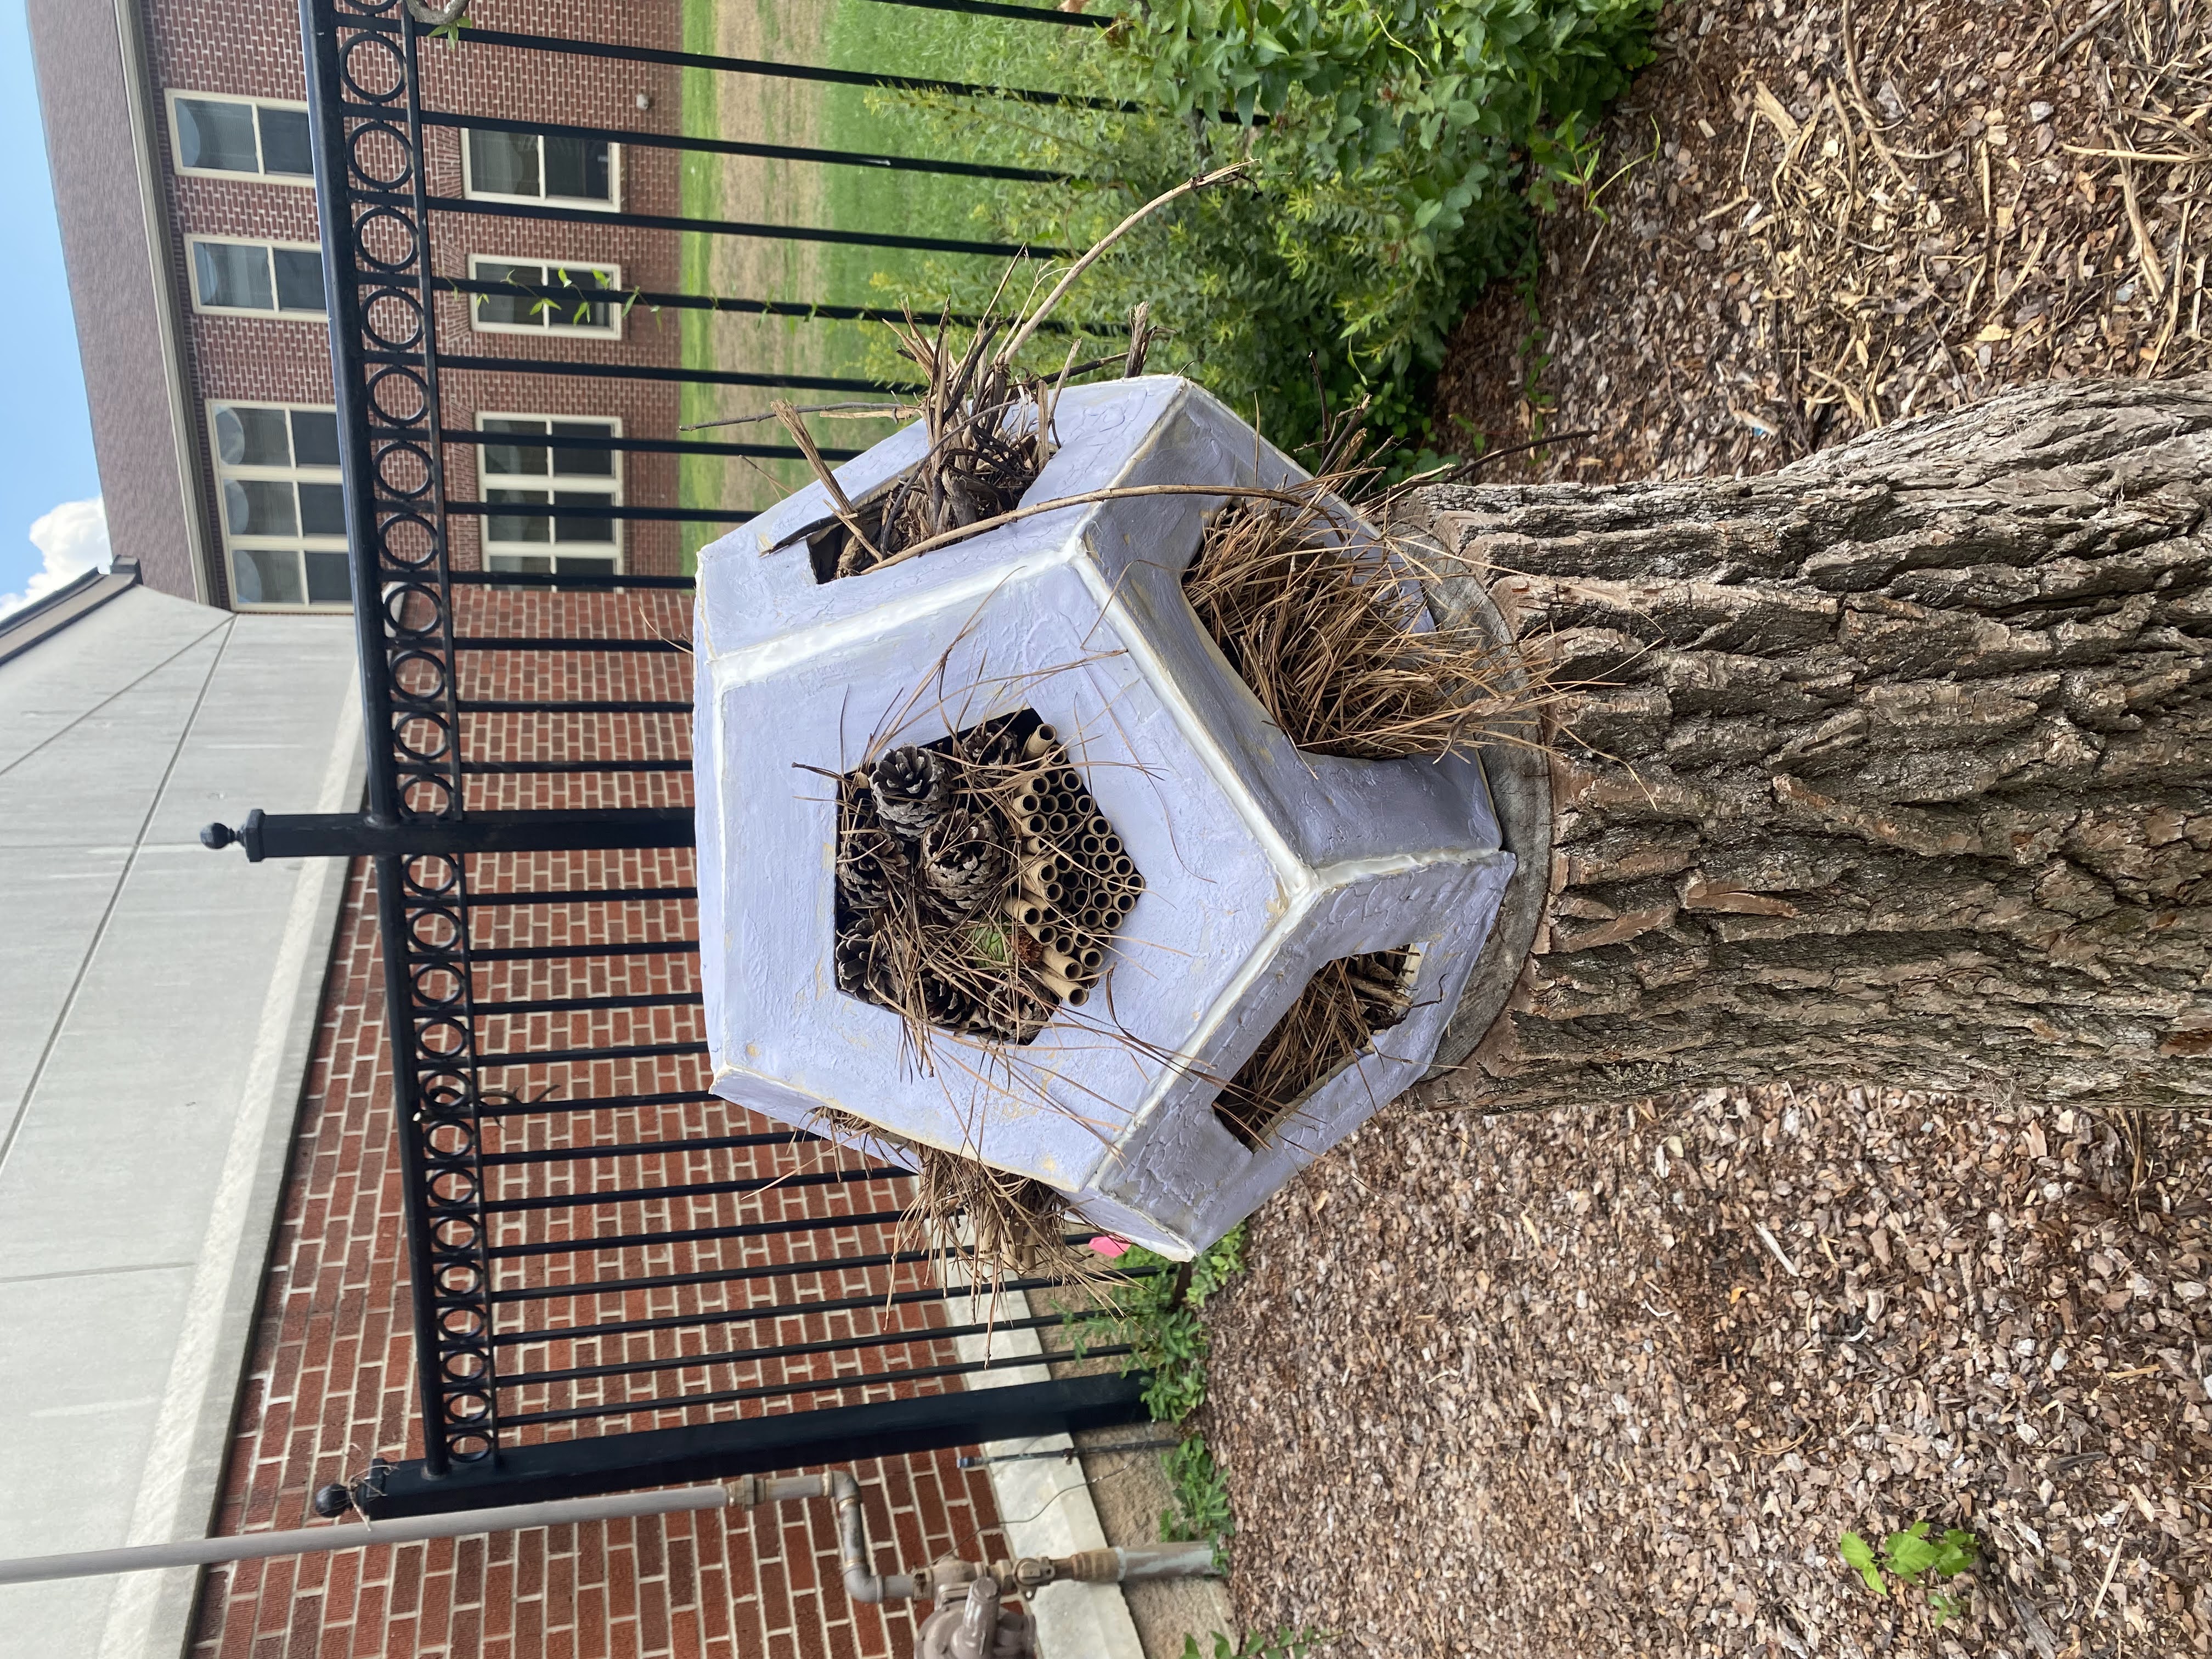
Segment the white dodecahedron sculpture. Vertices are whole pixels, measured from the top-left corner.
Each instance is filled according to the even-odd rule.
[[[1171,495],[1125,498],[1040,514],[872,573],[821,581],[805,540],[768,551],[830,510],[818,483],[703,551],[699,568],[696,754],[702,966],[715,1092],[797,1127],[830,1109],[1051,1184],[1096,1226],[1181,1259],[1217,1238],[1425,1071],[1487,933],[1510,869],[1476,759],[1358,761],[1299,752],[1269,720],[1185,601],[1181,580],[1221,498]],[[895,1012],[839,991],[833,958],[837,774],[884,742],[923,744],[1014,710],[1031,710],[1053,726],[1144,879],[1094,994],[1020,1046],[938,1041],[925,1067]],[[1133,483],[1281,484],[1304,476],[1210,395],[1178,378],[1153,376],[1068,391],[1055,410],[1056,453],[1025,499],[1034,503]],[[1402,949],[1411,1010],[1257,1138],[1231,1133],[1214,1099],[1323,963]],[[917,424],[838,470],[841,488],[855,501],[915,464],[925,446]]]

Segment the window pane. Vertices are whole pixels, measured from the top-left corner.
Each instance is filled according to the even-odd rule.
[[[538,162],[538,140],[536,135],[471,130],[467,134],[471,189],[480,193],[536,197],[542,194]]]
[[[238,601],[248,604],[301,604],[304,599],[297,552],[289,550],[234,549],[233,563]]]
[[[532,308],[537,302],[526,295],[477,295],[477,321],[487,324],[513,325],[538,324],[543,314]],[[473,272],[479,280],[507,283],[539,290],[546,280],[544,267],[533,264],[483,263],[476,265]]]
[[[589,574],[604,575],[616,574],[615,561],[611,557],[583,557],[564,553],[557,561],[558,570],[563,574]]]
[[[275,109],[263,106],[258,111],[264,171],[270,174],[312,177],[313,168],[307,113],[303,111]]]
[[[342,536],[346,532],[343,488],[337,484],[302,483],[297,486],[301,532],[310,536]]]
[[[209,307],[266,311],[275,308],[267,249],[263,246],[201,241],[192,244],[201,303]]]
[[[324,313],[325,307],[323,282],[322,256],[319,250],[277,248],[272,250],[278,306],[283,311]]]
[[[522,572],[544,574],[551,573],[554,562],[550,556],[532,555],[495,554],[489,558],[489,568],[496,571]]]
[[[611,200],[610,147],[605,141],[548,136],[544,139],[546,195],[604,202]]]
[[[295,457],[297,465],[336,467],[340,465],[335,413],[328,411],[294,410],[289,416]]]
[[[292,459],[287,448],[284,410],[250,406],[224,405],[216,407],[214,420],[217,453],[226,465],[285,467]]]
[[[547,517],[493,514],[487,517],[486,538],[497,542],[546,543],[551,539],[550,521]],[[544,491],[492,489],[485,492],[488,502],[494,504],[544,504],[549,498]]]
[[[614,520],[598,516],[565,516],[555,521],[555,538],[560,542],[605,544],[614,541]],[[555,503],[568,507],[596,507],[608,504],[608,496],[601,492],[580,491],[562,491],[555,493]]]
[[[553,452],[555,472],[560,477],[611,478],[615,473],[614,452],[579,449],[565,449]],[[613,436],[613,423],[603,422],[556,421],[551,424],[554,436],[599,439]]]
[[[486,475],[543,477],[549,473],[548,451],[543,447],[493,443],[483,446],[482,467]],[[546,422],[507,418],[489,418],[483,422],[483,429],[489,433],[544,434],[547,429]]]
[[[252,173],[261,171],[255,141],[254,106],[249,103],[198,99],[179,99],[176,101],[179,165],[189,167]]]
[[[307,596],[310,602],[349,604],[351,598],[347,557],[343,552],[310,550],[305,552]]]
[[[607,304],[580,299],[580,292],[605,291],[611,286],[605,274],[589,267],[550,266],[549,277],[556,297],[556,305],[547,319],[550,323],[562,326],[608,329],[612,327],[612,307]]]
[[[291,483],[281,481],[225,479],[223,488],[228,526],[233,536],[291,536],[299,532]]]

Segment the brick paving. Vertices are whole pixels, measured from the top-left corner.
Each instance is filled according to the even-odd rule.
[[[856,1257],[895,1257],[902,1182],[853,1177],[863,1163],[702,1094],[696,951],[650,947],[696,938],[696,908],[688,898],[520,904],[515,893],[690,886],[687,850],[472,857],[466,871],[472,943],[487,952],[600,946],[599,954],[518,957],[478,965],[472,983],[482,1088],[502,1106],[477,1126],[499,1373],[501,1433],[511,1443],[675,1425],[958,1387],[957,1377],[895,1377],[953,1362],[939,1304],[884,1298],[927,1284],[920,1263],[838,1266]],[[231,1566],[209,1574],[191,1659],[416,1658],[905,1655],[913,1650],[910,1613],[853,1607],[839,1585],[829,1506],[821,1501],[770,1511],[656,1517]],[[372,871],[352,870],[222,1505],[221,1532],[313,1525],[307,1498],[318,1486],[422,1449]],[[674,770],[483,772],[467,780],[471,806],[612,806],[688,801],[688,720],[680,714],[465,714],[463,756],[478,763],[669,760]],[[949,1453],[856,1463],[881,1569],[1004,1551],[985,1476],[957,1471]],[[674,650],[652,653],[463,652],[457,688],[465,699],[684,699],[690,659]],[[684,640],[684,596],[462,591],[457,605],[461,633]],[[641,1054],[562,1061],[556,1052],[631,1047]],[[647,1245],[593,1241],[709,1233]]]

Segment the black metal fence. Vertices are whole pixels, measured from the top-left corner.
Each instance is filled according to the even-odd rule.
[[[497,75],[460,78],[398,0],[306,0],[303,12],[369,763],[367,812],[331,817],[254,814],[236,835],[252,858],[351,854],[373,860],[405,1183],[405,1229],[423,1429],[422,1458],[392,1471],[379,1514],[620,1488],[1077,1428],[1139,1417],[1136,1381],[1100,1373],[970,1391],[950,1300],[898,1224],[910,1177],[720,1102],[706,1085],[690,847],[689,586],[666,526],[741,521],[743,510],[679,497],[675,481],[686,458],[790,455],[783,445],[693,442],[676,431],[681,386],[872,390],[866,378],[688,362],[653,340],[476,334],[487,300],[591,304],[566,272],[534,283],[483,276],[463,226],[574,226],[580,240],[620,237],[648,265],[655,237],[760,237],[1000,257],[1014,251],[990,242],[651,211],[653,157],[769,157],[811,167],[1037,177],[961,161],[822,149],[613,118],[586,83],[574,101],[597,118],[550,123],[496,105]],[[986,89],[701,54],[647,38],[608,41],[469,28],[465,48],[579,78],[617,64],[629,73]],[[634,199],[586,206],[466,187],[475,132],[505,135],[513,185],[531,157],[620,156],[643,179]],[[623,305],[848,320],[875,313],[786,295],[735,299],[669,284],[623,293]],[[578,481],[574,491],[487,489],[490,447],[511,471]],[[1098,19],[962,0],[893,2],[1084,26]],[[623,420],[563,421],[611,385],[632,399]],[[483,418],[520,386],[550,412],[536,425]],[[635,6],[641,38],[675,7]]]

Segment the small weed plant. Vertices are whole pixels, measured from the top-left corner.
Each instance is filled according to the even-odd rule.
[[[1317,1647],[1332,1640],[1334,1633],[1310,1627],[1281,1626],[1271,1632],[1256,1629],[1247,1632],[1241,1639],[1233,1641],[1226,1633],[1214,1633],[1210,1649],[1200,1649],[1197,1637],[1187,1635],[1180,1659],[1302,1659]]]
[[[1173,1497],[1173,1506],[1161,1514],[1160,1535],[1163,1541],[1209,1541],[1214,1546],[1216,1570],[1226,1571],[1226,1540],[1235,1529],[1226,1484],[1202,1437],[1194,1435],[1160,1459]]]
[[[1081,1358],[1091,1346],[1124,1342],[1131,1351],[1122,1358],[1122,1373],[1147,1372],[1151,1380],[1142,1398],[1154,1421],[1180,1423],[1202,1403],[1206,1396],[1207,1334],[1198,1316],[1208,1298],[1242,1268],[1245,1229],[1240,1225],[1184,1267],[1138,1247],[1131,1247],[1118,1262],[1124,1270],[1156,1270],[1114,1286],[1108,1305],[1080,1314],[1070,1327],[1076,1353]]]
[[[1142,1399],[1155,1421],[1180,1424],[1206,1399],[1207,1334],[1198,1315],[1210,1297],[1242,1268],[1245,1229],[1241,1225],[1184,1265],[1133,1246],[1119,1259],[1121,1267],[1156,1271],[1113,1285],[1107,1305],[1079,1314],[1068,1326],[1078,1358],[1096,1344],[1126,1343],[1130,1352],[1122,1359],[1123,1373],[1145,1372],[1151,1377]],[[1202,1437],[1193,1434],[1160,1460],[1174,1501],[1161,1516],[1160,1535],[1164,1541],[1210,1541],[1218,1567],[1225,1569],[1227,1540],[1235,1529],[1226,1483]]]
[[[1980,1544],[1971,1531],[1954,1528],[1931,1538],[1931,1523],[1923,1520],[1884,1538],[1878,1548],[1856,1532],[1846,1530],[1839,1537],[1838,1552],[1846,1564],[1858,1572],[1876,1595],[1888,1594],[1887,1579],[1894,1579],[1900,1586],[1923,1590],[1938,1627],[1965,1613],[1964,1595],[1941,1588],[1976,1565]]]

